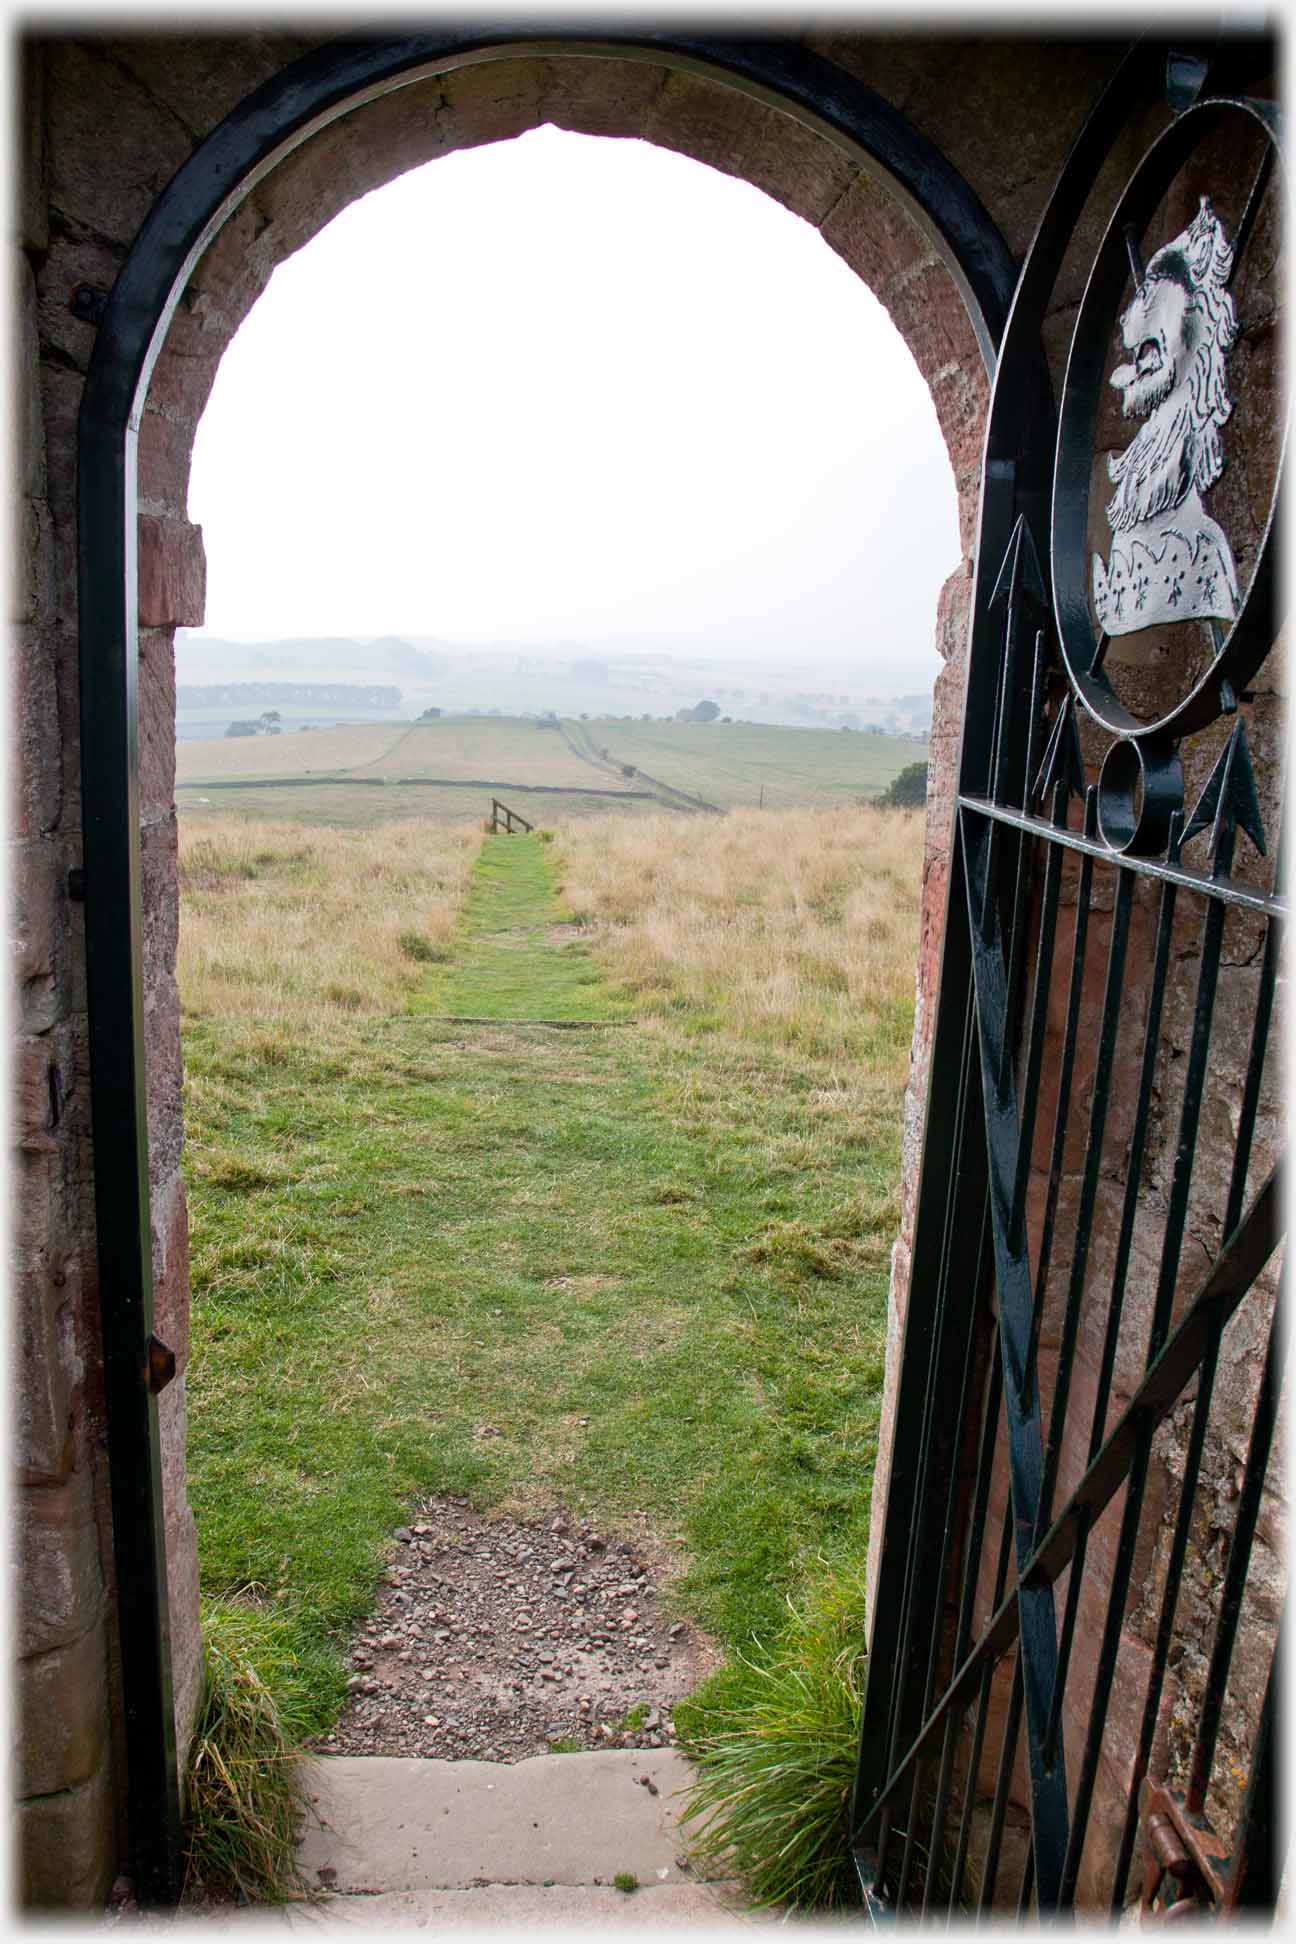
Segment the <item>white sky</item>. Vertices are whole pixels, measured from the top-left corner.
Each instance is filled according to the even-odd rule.
[[[285,635],[435,635],[462,641],[650,642],[724,652],[883,660],[930,654],[937,590],[959,558],[953,483],[928,391],[879,303],[813,229],[749,185],[642,142],[580,137],[547,128],[435,161],[351,206],[279,270],[226,353],[195,443],[189,516],[203,525],[208,559],[207,634],[253,640]]]

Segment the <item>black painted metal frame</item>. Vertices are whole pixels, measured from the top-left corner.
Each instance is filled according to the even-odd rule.
[[[826,135],[877,177],[935,245],[963,297],[989,370],[1010,298],[1016,270],[1005,244],[972,190],[936,149],[880,96],[805,48],[776,35],[738,40],[682,29],[527,18],[383,36],[347,36],[305,56],[252,94],[203,142],[154,204],[103,308],[80,409],[78,457],[79,614],[86,926],[96,1209],[133,1856],[140,1900],[166,1904],[178,1895],[180,1807],[172,1697],[164,1529],[156,1406],[148,1380],[153,1319],[143,1007],[136,611],[136,440],[151,371],[187,279],[207,246],[252,187],[291,151],[340,115],[426,75],[522,54],[631,58],[693,70],[764,101]]]
[[[1025,1726],[1031,1837],[1018,1908],[1052,1913],[1075,1903],[1156,1427],[1198,1380],[1129,1795],[1109,1896],[1113,1916],[1125,1903],[1225,1328],[1246,1300],[1273,1301],[1257,1284],[1282,1235],[1281,1169],[1255,1189],[1249,1179],[1285,904],[1274,878],[1233,873],[1239,832],[1265,848],[1237,694],[1276,634],[1275,505],[1238,624],[1217,633],[1214,665],[1171,718],[1140,724],[1090,675],[1093,643],[1075,666],[1074,639],[1091,628],[1084,597],[1086,506],[1098,354],[1138,246],[1126,253],[1127,198],[1111,228],[1077,326],[1058,439],[1041,332],[1063,257],[1109,153],[1132,121],[1167,103],[1176,117],[1136,180],[1140,224],[1202,132],[1238,116],[1277,136],[1271,105],[1215,97],[1273,62],[1273,47],[1235,44],[1183,55],[1151,39],[1132,50],[1070,156],[1024,268],[1004,338],[990,414],[950,886],[908,1301],[851,1832],[861,1889],[873,1912],[994,1907],[1013,1772]],[[1207,1090],[1224,925],[1231,912],[1264,921],[1264,941],[1218,1257],[1172,1329],[1199,1123]],[[1141,1381],[1117,1422],[1107,1423],[1149,1131],[1175,925],[1199,909],[1199,968]],[[1275,1308],[1183,1814],[1202,1817],[1272,1435],[1279,1308]],[[1103,1165],[1125,1175],[1083,1476],[1055,1509],[1082,1310],[1094,1304],[1087,1267]],[[1080,1762],[1068,1771],[1062,1733],[1089,1539],[1105,1508],[1124,1494]],[[1116,1162],[1106,1147],[1135,898],[1157,905],[1152,963],[1138,975],[1145,1000],[1135,1115]],[[1264,1906],[1277,1884],[1267,1700],[1228,1895]],[[1073,1131],[1084,1138],[1051,1397],[1045,1409],[1037,1376],[1041,1324],[1059,1230],[1064,1143]],[[1087,1102],[1079,1099],[1076,1072],[1090,914],[1101,908],[1110,937]],[[1235,724],[1195,811],[1185,818],[1176,738],[1234,711]],[[1043,1205],[1029,1236],[1026,1212],[1051,1000],[1064,1017],[1052,1064],[1054,1115]],[[977,1777],[989,1749],[992,1680],[1014,1658],[988,1826],[968,1889]],[[1078,707],[1122,738],[1087,788],[1076,721]],[[1001,1449],[1010,1475],[1008,1504],[996,1536],[989,1508]],[[1063,867],[1074,880],[1070,946],[1057,951]],[[1209,864],[1191,865],[1180,852],[1209,829]],[[1058,1614],[1053,1588],[1069,1567],[1065,1608]],[[1079,829],[1067,817],[1071,796],[1081,798]]]

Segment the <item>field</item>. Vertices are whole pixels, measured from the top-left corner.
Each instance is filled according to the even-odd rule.
[[[182,810],[204,809],[257,817],[289,816],[360,826],[418,815],[437,820],[487,814],[490,794],[499,794],[532,821],[658,808],[663,803],[687,809],[691,798],[716,808],[842,803],[882,792],[904,766],[925,756],[925,745],[895,736],[737,724],[571,720],[556,730],[522,718],[456,717],[423,724],[341,726],[264,736],[181,742],[177,747],[177,802]]]
[[[864,1551],[884,1352],[887,1267],[898,1207],[899,1114],[912,1019],[922,819],[907,813],[860,809],[565,822],[551,837],[485,837],[469,822],[344,830],[189,814],[182,820],[182,992],[194,1298],[190,1387],[190,1476],[205,1593],[242,1591],[289,1623],[321,1727],[340,1703],[347,1631],[367,1609],[395,1530],[415,1494],[463,1492],[481,1507],[574,1508],[615,1528],[648,1530],[677,1563],[671,1598],[736,1657],[767,1653],[797,1596],[826,1572],[856,1573]]]
[[[926,759],[926,744],[908,739],[874,734],[747,724],[614,721],[581,725],[615,764],[630,763],[664,783],[706,798],[723,809],[745,805],[784,808],[825,804],[881,793],[905,765]]]

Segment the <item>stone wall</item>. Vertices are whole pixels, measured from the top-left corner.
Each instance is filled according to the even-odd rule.
[[[16,979],[15,1346],[19,1360],[17,1582],[25,1591],[19,1627],[20,1898],[28,1904],[93,1904],[104,1896],[122,1855],[122,1783],[88,1118],[83,942],[69,875],[80,861],[75,498],[75,419],[94,329],[69,308],[76,285],[110,286],[154,197],[223,113],[312,43],[312,37],[249,31],[222,35],[40,36],[22,46],[21,181],[13,265],[17,428],[20,438],[13,704],[17,729],[11,817]],[[142,826],[154,1265],[158,1329],[179,1354],[180,1376],[160,1400],[179,1740],[186,1744],[199,1674],[194,1537],[184,1489],[184,1370],[188,1303],[175,952],[177,902],[173,798],[173,627],[203,619],[202,537],[185,519],[185,496],[193,432],[225,345],[274,268],[350,200],[431,157],[550,122],[587,133],[651,139],[753,182],[810,222],[879,293],[931,386],[958,487],[965,549],[972,546],[987,385],[971,330],[945,267],[898,207],[837,145],[780,110],[669,63],[550,55],[494,60],[403,89],[347,116],[298,150],[236,211],[193,276],[156,369],[140,433],[139,561]],[[837,28],[808,36],[816,50],[884,95],[964,171],[1015,250],[1024,247],[1065,150],[1113,57],[1103,45],[895,37]],[[906,1154],[912,1164],[943,908],[970,559],[946,586],[938,626],[947,667],[938,687],[920,992]],[[900,1320],[911,1201],[907,1195],[892,1310]]]

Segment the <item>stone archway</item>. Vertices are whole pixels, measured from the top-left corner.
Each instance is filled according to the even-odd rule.
[[[854,85],[816,56],[827,105],[821,122],[805,104],[805,74],[780,102],[778,45],[763,84],[750,78],[765,58],[740,49],[705,60],[656,36],[640,50],[501,46],[420,62],[399,42],[379,85],[334,89],[323,125],[275,166],[276,111],[306,126],[290,69],[241,105],[182,169],[190,225],[204,217],[183,291],[175,281],[190,231],[170,222],[177,184],[155,203],[107,306],[81,409],[78,601],[81,631],[85,840],[101,1281],[121,1287],[120,1237],[127,1234],[143,1291],[131,1327],[154,1327],[178,1353],[182,1375],[152,1404],[133,1397],[137,1457],[154,1480],[149,1542],[123,1564],[120,1549],[138,1538],[127,1519],[117,1519],[119,1603],[124,1615],[146,1563],[167,1553],[169,1600],[154,1578],[155,1653],[142,1661],[158,1745],[170,1735],[171,1699],[165,1692],[166,1608],[175,1660],[175,1742],[184,1747],[196,1699],[199,1667],[195,1549],[184,1489],[184,1355],[188,1299],[174,954],[177,904],[173,791],[173,627],[202,621],[202,541],[184,513],[191,440],[223,349],[276,266],[348,202],[430,158],[550,122],[578,132],[650,139],[753,182],[812,223],[884,301],[931,389],[958,485],[964,546],[972,535],[988,359],[1011,279],[1011,262],[997,232],[959,176],[879,98],[857,89],[908,186],[882,187],[876,159],[828,120]],[[944,906],[946,815],[937,801],[925,878],[925,933],[934,938]],[[136,1819],[164,1809],[166,1757],[153,1763],[153,1792],[137,1795],[143,1718],[126,1701]],[[105,1099],[104,965],[110,957],[127,1027]],[[946,648],[962,643],[967,561],[943,597],[937,640]],[[115,1365],[129,1394],[139,1384],[130,1352],[107,1343],[109,1441],[115,1467],[120,1446],[111,1393]],[[149,1179],[140,1205],[152,1235],[122,1218],[146,1120]],[[938,695],[937,743],[953,744],[961,683],[953,665]],[[138,650],[138,827],[131,828],[130,752],[136,646]],[[923,207],[943,195],[954,207],[963,256]],[[301,65],[316,88],[345,51],[321,50]],[[137,627],[109,581],[137,570]],[[230,129],[265,165],[232,167]],[[138,451],[138,531],[122,526],[122,509],[132,512]],[[147,1102],[140,1100],[138,1039],[147,1049]],[[98,246],[83,239],[70,254],[92,268]],[[137,446],[125,409],[138,390]],[[134,1640],[146,1599],[122,1628]],[[918,1091],[925,1030],[920,1011]]]

